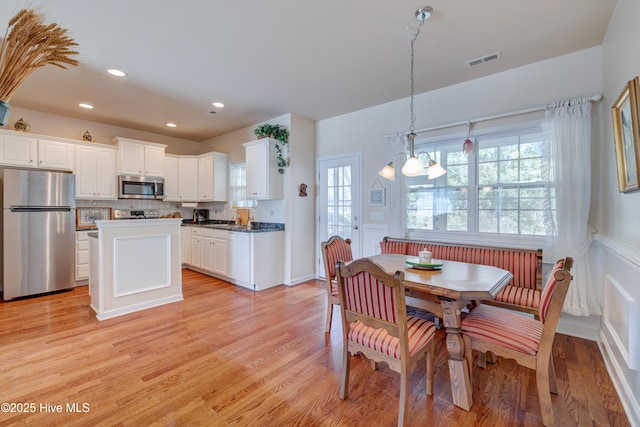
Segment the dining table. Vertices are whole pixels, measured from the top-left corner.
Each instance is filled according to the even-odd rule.
[[[368,257],[389,272],[404,271],[404,282],[406,298],[406,305],[428,311],[442,319],[446,334],[446,345],[449,355],[448,361],[453,402],[457,406],[469,411],[473,403],[470,373],[470,368],[464,358],[464,343],[461,333],[461,316],[465,307],[471,309],[475,306],[477,301],[493,299],[513,278],[512,272],[492,266],[444,260],[431,260],[431,264],[420,264],[418,257],[396,254],[382,254]]]

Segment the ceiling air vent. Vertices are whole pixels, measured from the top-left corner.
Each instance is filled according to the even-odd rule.
[[[471,67],[476,66],[490,62],[501,58],[501,52],[499,51],[494,53],[493,53],[480,58],[475,59],[467,61],[467,65]]]

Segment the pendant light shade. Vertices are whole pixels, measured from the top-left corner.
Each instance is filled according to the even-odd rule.
[[[378,172],[379,176],[389,180],[394,181],[395,177],[395,170],[394,161],[390,161],[384,168]]]
[[[414,156],[410,156],[407,160],[402,168],[403,175],[407,176],[412,177],[424,174],[424,169],[420,161]]]
[[[446,170],[438,163],[433,160],[430,160],[428,169],[427,174],[428,179],[435,179],[442,176],[446,174]]]

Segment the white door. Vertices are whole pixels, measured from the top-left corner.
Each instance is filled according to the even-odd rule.
[[[324,273],[320,249],[320,242],[325,241],[333,235],[338,235],[345,239],[350,237],[353,257],[357,258],[361,256],[361,196],[362,192],[361,185],[361,154],[351,154],[346,156],[319,160],[319,209],[318,253],[320,258],[318,270],[320,275],[324,277]]]

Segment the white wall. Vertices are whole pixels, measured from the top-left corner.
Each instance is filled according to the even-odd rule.
[[[625,194],[618,192],[615,154],[611,115],[605,114],[602,123],[602,144],[600,154],[600,187],[595,225],[600,235],[597,250],[597,258],[601,267],[596,278],[603,284],[616,284],[605,295],[605,310],[600,336],[603,345],[605,360],[632,425],[640,425],[640,356],[636,352],[634,361],[629,360],[629,349],[639,351],[640,331],[640,282],[640,228],[639,224],[640,192]],[[637,51],[640,38],[640,28],[637,24],[637,18],[640,14],[640,3],[636,0],[618,0],[603,45],[603,69],[604,105],[608,112],[627,82],[640,74],[640,56]],[[618,301],[632,301],[629,305],[617,302],[607,311],[607,303],[617,297]],[[637,363],[634,370],[628,365],[633,362]]]
[[[11,106],[9,118],[6,125],[0,129],[14,130],[12,125],[21,118],[29,123],[31,127],[29,133],[52,136],[81,141],[84,133],[88,130],[93,134],[96,143],[107,144],[112,144],[112,139],[116,136],[152,142],[166,144],[168,153],[185,155],[190,154],[199,154],[203,153],[200,142],[171,137],[115,126],[89,121],[81,120]]]
[[[601,47],[595,47],[578,52],[419,95],[415,97],[416,129],[457,122],[539,106],[556,100],[593,95],[602,91]],[[385,134],[406,130],[409,126],[409,98],[396,101],[317,122],[318,157],[330,156],[364,149],[363,168],[363,189],[371,188],[378,170],[390,160],[385,138]],[[384,222],[370,221],[370,207],[365,202],[362,216],[365,224],[383,225]],[[387,200],[393,200],[393,188],[387,180],[382,183],[387,189]],[[395,208],[388,203],[383,212],[386,221],[393,217],[391,209]]]

